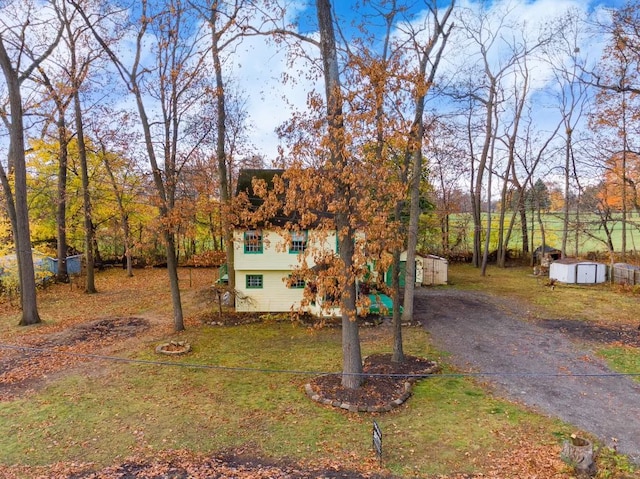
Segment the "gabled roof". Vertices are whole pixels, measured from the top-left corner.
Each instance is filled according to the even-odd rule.
[[[273,189],[273,180],[276,175],[282,177],[286,170],[282,169],[242,169],[239,173],[236,191],[236,195],[245,192],[249,200],[251,210],[256,211],[265,201],[255,193],[253,189],[253,179],[261,179],[265,181],[268,189]],[[272,225],[282,227],[292,223],[297,223],[301,220],[298,212],[294,211],[289,214],[285,214],[281,209],[267,221]],[[327,218],[333,216],[326,212],[314,211],[318,218]],[[263,227],[265,224],[257,224],[258,227]]]
[[[253,211],[257,211],[265,201],[253,191],[253,179],[260,179],[265,181],[268,189],[273,189],[274,176],[281,176],[285,173],[285,169],[242,169],[239,173],[236,191],[236,195],[242,193],[246,193],[249,201],[249,208]],[[275,226],[283,227],[290,223],[296,223],[299,217],[295,211],[290,215],[285,215],[283,211],[279,210],[273,217],[269,218],[268,223]],[[254,226],[258,227],[265,227],[264,223],[262,221]]]
[[[259,207],[264,201],[254,193],[252,182],[254,178],[264,180],[267,184],[269,188],[273,188],[273,180],[276,175],[282,176],[285,171],[284,169],[244,169],[240,170],[237,182],[236,195],[242,193],[246,193],[252,206]]]

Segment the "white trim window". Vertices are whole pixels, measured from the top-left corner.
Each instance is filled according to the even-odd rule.
[[[262,232],[259,230],[249,230],[244,233],[244,253],[251,254],[259,254],[263,253],[263,241]]]
[[[291,234],[291,242],[289,250],[289,253],[296,254],[305,251],[307,247],[308,235],[308,231],[302,231],[298,232],[294,231]]]
[[[250,274],[246,275],[246,288],[249,289],[259,289],[263,288],[264,283],[262,274]]]

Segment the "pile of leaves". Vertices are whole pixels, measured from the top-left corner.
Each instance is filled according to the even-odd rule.
[[[220,479],[224,478],[245,479],[387,479],[394,477],[376,471],[362,472],[346,470],[340,464],[306,465],[283,462],[276,463],[240,455],[231,454],[214,457],[200,455],[187,451],[164,451],[155,455],[153,459],[142,457],[132,457],[118,465],[101,468],[96,468],[93,464],[59,463],[41,467],[13,466],[0,472],[1,479],[16,479],[27,477],[38,479],[170,479]]]
[[[37,479],[229,479],[393,479],[398,477],[384,471],[376,461],[372,459],[359,464],[358,470],[349,468],[340,463],[304,464],[283,461],[275,462],[247,456],[245,450],[218,456],[210,456],[184,451],[159,451],[151,460],[147,457],[131,457],[120,464],[106,467],[97,467],[93,464],[67,462],[38,467],[30,466],[10,466],[0,471],[0,479],[18,479],[26,477]],[[487,459],[491,464],[483,474],[452,473],[448,475],[430,476],[434,479],[567,479],[574,477],[570,468],[559,459],[559,446],[533,444],[525,439],[504,437],[504,441],[513,442],[515,454],[495,457],[489,452]],[[607,477],[628,479],[633,476],[620,476],[612,475]]]
[[[374,459],[359,464],[358,470],[350,469],[339,463],[303,464],[284,461],[275,462],[251,457],[244,451],[216,456],[210,456],[184,451],[160,451],[151,459],[144,457],[131,457],[120,464],[101,468],[92,464],[72,463],[56,463],[44,467],[22,466],[11,466],[0,471],[0,479],[17,479],[27,477],[35,479],[223,479],[393,479],[398,477],[384,471]],[[455,473],[448,475],[431,476],[434,479],[568,479],[574,477],[567,465],[559,459],[559,446],[534,444],[522,439],[504,438],[505,441],[511,441],[518,453],[513,455],[494,457],[489,453],[490,467],[482,474]]]

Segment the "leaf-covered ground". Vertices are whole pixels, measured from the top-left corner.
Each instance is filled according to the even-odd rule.
[[[151,337],[156,338],[171,331],[171,303],[167,293],[166,272],[159,270],[136,271],[136,276],[124,282],[119,274],[100,275],[98,285],[99,295],[86,295],[80,286],[57,285],[41,293],[40,309],[44,324],[29,328],[16,328],[18,310],[4,303],[0,314],[5,320],[1,327],[4,347],[0,349],[0,401],[5,401],[17,395],[27,395],[72,370],[97,368],[101,366],[86,355],[117,354]],[[0,465],[0,479],[29,478],[157,478],[194,478],[387,478],[393,477],[372,458],[354,458],[346,464],[344,458],[324,459],[316,463],[274,463],[265,458],[252,457],[249,450],[235,450],[206,455],[196,454],[186,451],[154,451],[153,456],[133,456],[104,468],[90,463],[63,462],[43,467]],[[554,478],[571,477],[566,466],[559,460],[559,444],[541,444],[524,434],[520,437],[503,437],[512,453],[494,457],[489,453],[484,459],[482,475],[451,474],[447,479],[480,478]],[[208,288],[212,281],[210,270],[181,270],[181,282],[188,285],[183,296],[188,327],[196,327],[202,323],[202,310],[212,311],[214,299]],[[397,382],[379,381],[370,378],[359,400],[377,404],[397,395]],[[386,356],[370,359],[369,371],[403,373]],[[316,384],[327,395],[344,393],[336,383]],[[414,374],[427,364],[417,361],[408,363],[405,373]],[[6,345],[19,345],[28,349],[15,349]]]
[[[5,467],[0,473],[1,479],[113,479],[117,478],[126,479],[281,479],[392,479],[395,477],[379,470],[378,464],[371,462],[363,463],[358,471],[345,469],[343,463],[327,461],[322,464],[277,464],[258,458],[247,457],[243,452],[235,452],[213,457],[197,455],[187,451],[163,451],[156,454],[152,460],[147,457],[132,457],[119,464],[97,470],[92,464],[64,463],[53,464],[42,467]],[[485,473],[475,475],[459,474],[432,476],[432,479],[532,479],[573,478],[564,464],[557,459],[559,451],[543,447],[537,447],[524,441],[519,441],[513,446],[519,448],[519,453],[508,457],[488,457],[492,464]],[[630,479],[635,476],[609,476]]]

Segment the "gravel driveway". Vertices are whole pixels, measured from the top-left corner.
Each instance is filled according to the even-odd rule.
[[[640,384],[625,377],[599,376],[611,372],[604,363],[583,346],[577,345],[560,331],[544,329],[532,322],[524,321],[522,316],[527,314],[514,305],[483,293],[446,289],[416,289],[415,314],[432,336],[435,346],[451,354],[449,361],[464,371],[487,374],[481,378],[495,386],[496,392],[588,431],[609,447],[617,438],[619,451],[630,456],[635,463],[640,464]]]

